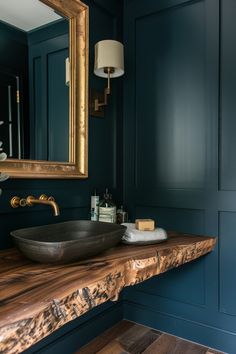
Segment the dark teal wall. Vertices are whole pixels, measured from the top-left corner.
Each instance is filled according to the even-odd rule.
[[[89,218],[90,196],[95,186],[101,194],[106,187],[110,187],[116,200],[121,204],[123,191],[122,180],[122,122],[123,118],[122,113],[123,108],[122,101],[122,78],[112,81],[112,92],[104,119],[89,117],[89,178],[85,180],[40,180],[36,179],[30,180],[11,179],[1,184],[3,191],[0,201],[0,245],[2,249],[11,246],[10,231],[18,228],[75,219],[85,219]],[[122,318],[122,310],[119,304],[114,305],[110,303],[96,309],[86,316],[76,322],[72,322],[58,333],[54,334],[31,350],[29,352],[52,353],[73,353],[79,346]],[[106,84],[105,80],[95,77],[93,73],[93,64],[94,44],[99,40],[111,38],[116,39],[121,39],[122,33],[122,4],[117,1],[96,1],[88,0],[90,16],[90,60],[89,75],[90,87],[104,88]],[[55,219],[50,208],[43,207],[12,209],[9,204],[10,199],[15,195],[23,196],[32,195],[38,196],[43,193],[54,196],[60,207],[61,215]]]
[[[196,1],[170,0],[131,1],[125,0],[124,15],[124,39],[126,51],[126,76],[124,92],[124,147],[125,151],[124,168],[124,184],[125,202],[128,206],[133,219],[137,217],[150,217],[156,220],[157,225],[168,229],[198,234],[219,236],[216,249],[206,257],[143,283],[137,287],[128,289],[125,295],[124,309],[126,318],[220,349],[232,354],[236,352],[236,290],[234,272],[236,242],[235,238],[236,214],[235,109],[235,87],[236,83],[235,68],[236,53],[235,46],[235,31],[236,2],[229,0],[200,0]]]
[[[0,41],[0,65],[4,67],[13,70],[13,68],[16,72],[20,71],[27,72],[28,62],[27,36],[25,32],[17,29],[1,21],[0,22],[0,34],[1,32]],[[15,60],[17,56],[18,60]]]
[[[89,178],[85,180],[39,180],[35,179],[31,180],[11,179],[1,184],[3,191],[0,201],[0,217],[1,233],[0,248],[10,247],[12,244],[9,234],[10,231],[17,228],[56,222],[73,219],[89,218],[90,196],[94,188],[97,187],[99,192],[103,194],[105,187],[110,187],[114,195],[114,199],[121,203],[122,199],[122,143],[120,143],[122,131],[122,122],[123,118],[122,113],[122,79],[112,80],[112,94],[109,98],[109,102],[104,119],[89,117]],[[110,38],[120,39],[122,35],[122,24],[121,19],[122,8],[120,3],[116,1],[103,2],[98,0],[96,1],[86,1],[89,6],[89,13],[90,27],[89,31],[90,43],[90,64],[89,69],[90,87],[101,88],[102,91],[105,86],[107,81],[94,76],[93,72],[94,45],[98,40]],[[42,207],[11,209],[9,202],[13,195],[25,196],[32,194],[37,196],[42,193],[54,196],[60,207],[61,214],[58,218],[53,217],[51,209]]]

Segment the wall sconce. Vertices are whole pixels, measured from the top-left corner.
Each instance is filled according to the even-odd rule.
[[[95,43],[95,51],[94,74],[103,78],[107,78],[107,86],[104,90],[103,94],[92,90],[90,98],[90,114],[94,116],[100,117],[104,117],[104,106],[106,106],[108,101],[108,96],[111,92],[110,85],[110,79],[118,77],[124,75],[124,55],[123,44],[117,41],[113,40],[103,40]]]

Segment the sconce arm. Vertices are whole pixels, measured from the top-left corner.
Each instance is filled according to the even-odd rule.
[[[104,90],[104,100],[101,102],[100,103],[98,98],[95,99],[94,104],[94,109],[95,111],[99,111],[99,108],[107,105],[108,103],[108,95],[110,94],[110,90],[107,86]]]
[[[115,71],[114,70],[114,69],[109,67],[104,70],[107,74],[107,86],[104,90],[104,100],[101,102],[100,103],[98,98],[95,98],[94,103],[94,111],[99,111],[99,108],[107,105],[108,101],[108,96],[111,92],[110,78],[110,74]]]

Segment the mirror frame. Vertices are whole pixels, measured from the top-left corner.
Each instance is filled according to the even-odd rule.
[[[8,159],[2,162],[0,166],[1,171],[8,174],[10,177],[19,178],[56,178],[60,179],[69,178],[88,178],[88,6],[83,3],[79,0],[39,0],[69,19],[70,49],[69,47],[70,59],[70,70],[71,74],[70,81],[69,108],[69,162],[59,162],[35,160],[28,160]]]

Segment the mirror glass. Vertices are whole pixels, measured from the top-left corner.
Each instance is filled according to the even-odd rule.
[[[69,138],[70,133],[69,100],[70,73],[69,64],[69,20],[62,16],[58,12],[38,0],[0,0],[0,95],[1,99],[0,112],[0,121],[4,122],[1,126],[0,139],[3,143],[3,148],[8,156],[8,160],[34,160],[64,162],[69,162],[70,156],[69,147],[70,143]]]

